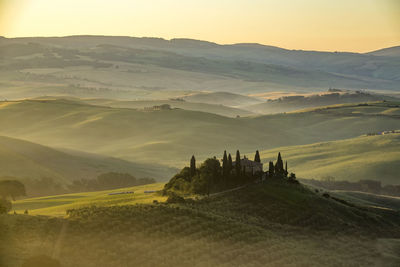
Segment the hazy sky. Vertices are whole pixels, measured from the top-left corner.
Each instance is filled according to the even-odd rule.
[[[390,46],[400,45],[400,0],[0,0],[0,35],[9,37],[24,36],[60,36],[82,34],[121,35],[133,36],[160,37],[168,39],[181,37],[205,40],[222,43],[254,42],[294,49],[341,51],[355,51],[364,52]]]

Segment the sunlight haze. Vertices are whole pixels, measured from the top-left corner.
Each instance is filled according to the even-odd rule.
[[[292,49],[366,52],[400,44],[400,2],[393,0],[351,0],[323,1],[311,0],[299,1],[255,0],[251,1],[239,0],[200,1],[158,0],[149,1],[139,0],[130,1],[124,0],[105,1],[101,0],[87,0],[83,1],[73,0],[0,0],[0,35],[8,37],[79,35],[118,35],[142,37],[181,38],[188,38],[204,40],[225,44],[247,42],[252,42]]]

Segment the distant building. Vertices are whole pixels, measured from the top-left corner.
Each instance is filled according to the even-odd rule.
[[[261,163],[250,160],[249,160],[245,155],[243,159],[241,159],[240,164],[243,172],[244,169],[246,173],[251,174],[255,174],[261,172],[263,172],[263,164]],[[235,166],[237,162],[233,162],[232,165]]]

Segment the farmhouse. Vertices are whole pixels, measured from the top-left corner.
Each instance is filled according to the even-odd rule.
[[[248,174],[254,174],[263,172],[263,165],[262,163],[250,160],[245,156],[244,157],[244,158],[240,160],[240,164],[242,171],[246,172]],[[236,164],[236,162],[232,162],[233,166],[237,165]]]

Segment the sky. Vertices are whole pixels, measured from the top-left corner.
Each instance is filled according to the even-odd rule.
[[[159,37],[167,39],[178,38],[188,38],[211,41],[222,44],[241,43],[258,43],[292,49],[334,51],[366,52],[392,46],[400,45],[400,0],[111,0],[0,0],[0,35],[8,37],[85,35],[117,35],[141,37]]]

